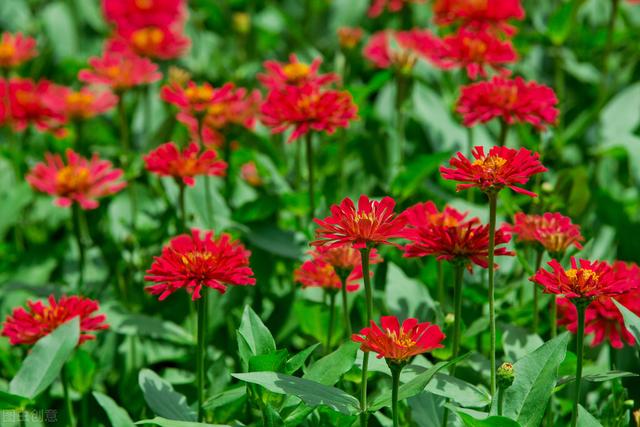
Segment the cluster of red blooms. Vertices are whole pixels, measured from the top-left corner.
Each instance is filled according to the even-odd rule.
[[[347,127],[350,121],[355,119],[357,115],[357,108],[349,92],[332,89],[328,87],[339,80],[338,75],[332,74],[319,74],[320,59],[314,60],[311,65],[299,61],[295,55],[291,55],[289,63],[281,63],[274,61],[266,61],[264,65],[267,72],[257,77],[269,92],[261,108],[262,122],[271,128],[273,133],[281,133],[293,128],[289,141],[295,140],[312,131],[326,132],[331,134],[341,127]]]
[[[166,60],[176,58],[182,55],[190,45],[190,41],[184,34],[184,25],[187,15],[186,4],[185,0],[103,0],[102,5],[106,19],[115,25],[115,39],[124,41],[132,51],[142,56]]]

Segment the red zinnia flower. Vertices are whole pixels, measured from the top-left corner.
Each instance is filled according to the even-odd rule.
[[[40,131],[46,132],[47,131],[52,132],[57,136],[63,136],[62,126],[64,121],[64,116],[59,112],[49,107],[43,100],[50,91],[54,90],[55,86],[54,84],[46,80],[35,82],[30,79],[16,78],[12,78],[7,82],[2,80],[4,90],[8,92],[8,98],[4,107],[6,107],[6,120],[12,127],[15,131],[22,131],[32,124]]]
[[[45,153],[45,162],[36,164],[26,178],[29,183],[33,188],[56,197],[56,204],[63,207],[67,207],[76,202],[84,209],[93,209],[99,207],[98,198],[117,193],[126,186],[126,182],[119,181],[123,174],[122,169],[114,169],[110,161],[100,159],[98,155],[94,154],[91,159],[87,159],[68,148],[66,152],[67,161],[66,165],[59,154]]]
[[[377,17],[382,14],[385,9],[388,11],[393,13],[398,12],[411,3],[424,3],[425,0],[372,0],[370,7],[368,11],[368,15],[371,19]]]
[[[318,71],[322,61],[321,57],[314,59],[310,65],[299,61],[295,54],[291,54],[288,63],[281,63],[273,60],[265,61],[263,65],[266,70],[266,74],[258,74],[258,79],[268,90],[282,89],[288,86],[306,86],[321,87],[336,82],[339,78],[335,73],[321,74]]]
[[[84,69],[79,72],[78,77],[80,81],[91,84],[108,85],[115,91],[121,91],[138,86],[152,83],[161,79],[162,75],[158,70],[158,66],[148,59],[141,57],[130,51],[128,47],[123,43],[115,41],[110,41],[107,44],[102,57],[93,57],[89,59],[89,64],[92,69]]]
[[[99,304],[95,301],[78,296],[62,297],[57,301],[52,294],[48,299],[49,304],[45,305],[40,301],[35,302],[27,301],[27,310],[21,307],[14,309],[13,313],[5,319],[2,335],[9,338],[11,345],[23,344],[33,345],[41,338],[53,332],[57,327],[79,315],[81,333],[78,345],[88,340],[92,340],[96,337],[88,332],[108,329],[109,325],[105,324],[106,316],[95,314],[99,309]]]
[[[351,120],[357,118],[357,107],[354,103],[351,95],[348,91],[324,90],[309,84],[301,87],[291,86],[271,90],[261,108],[262,120],[265,125],[272,128],[272,133],[281,133],[292,127],[294,129],[288,140],[290,142],[306,134],[310,131],[324,131],[331,135],[338,127],[346,128]]]
[[[486,31],[475,32],[462,27],[458,32],[443,39],[443,53],[439,60],[439,65],[444,68],[465,68],[469,78],[474,80],[479,76],[486,78],[487,74],[485,69],[488,65],[503,75],[509,75],[509,71],[501,66],[505,64],[516,62],[518,57],[510,41],[503,41],[496,36]]]
[[[519,0],[437,0],[433,7],[436,23],[440,25],[448,25],[459,22],[462,26],[480,30],[489,28],[495,30],[501,31],[511,36],[515,31],[514,27],[506,22],[511,19],[522,20],[525,15],[524,10]]]
[[[544,293],[562,295],[570,299],[590,299],[615,296],[627,292],[633,284],[626,275],[614,270],[608,263],[599,261],[590,261],[582,259],[578,263],[575,258],[571,256],[571,269],[565,270],[557,260],[551,260],[548,264],[552,270],[548,271],[542,267],[530,280],[544,287]]]
[[[183,288],[192,295],[192,300],[200,299],[202,286],[214,289],[221,293],[225,292],[228,284],[242,286],[255,284],[255,279],[251,277],[254,273],[249,266],[249,260],[250,252],[240,243],[235,241],[227,234],[222,234],[214,240],[214,231],[206,231],[202,238],[200,230],[193,229],[191,235],[183,234],[172,239],[169,244],[163,248],[161,256],[155,258],[151,267],[146,273],[145,280],[159,283],[145,288],[151,295],[160,295],[159,300],[163,300],[176,291]]]
[[[472,163],[460,152],[450,160],[450,168],[440,167],[442,178],[463,182],[457,185],[457,191],[469,188],[476,187],[485,192],[499,191],[503,188],[507,187],[518,193],[536,197],[536,194],[515,185],[518,184],[525,184],[532,175],[548,170],[540,163],[538,153],[532,153],[523,147],[518,150],[500,146],[496,146],[490,149],[489,153],[485,156],[484,147],[476,146],[472,153],[476,161]]]
[[[394,316],[383,316],[380,320],[380,327],[371,320],[371,327],[363,328],[359,334],[352,334],[352,341],[362,344],[360,349],[365,352],[373,351],[377,354],[377,358],[383,358],[395,363],[404,363],[414,356],[439,348],[443,348],[442,342],[445,337],[439,326],[425,322],[420,324],[416,318],[407,318],[400,327],[398,319]]]
[[[538,243],[553,256],[561,255],[572,245],[578,249],[582,249],[581,242],[585,240],[580,231],[580,226],[572,223],[570,218],[558,213],[552,213],[548,212],[541,215],[528,215],[521,212],[514,215],[514,225],[508,228],[511,232],[517,235],[517,240],[526,243]]]
[[[386,68],[393,67],[405,73],[409,72],[413,67],[418,59],[426,60],[438,64],[439,59],[443,54],[444,47],[441,40],[427,30],[414,29],[407,31],[400,31],[386,30],[375,33],[369,39],[363,50],[364,57],[370,61],[378,68]],[[391,38],[393,38],[393,47],[392,42]]]
[[[371,201],[366,195],[361,195],[356,208],[351,198],[345,198],[339,205],[331,205],[331,215],[322,220],[317,218],[313,220],[320,226],[316,231],[317,240],[311,243],[314,246],[320,246],[337,247],[351,244],[355,250],[379,244],[392,244],[389,239],[404,236],[406,221],[405,216],[394,214],[395,201],[389,197],[385,197],[380,201]]]
[[[156,26],[152,25],[139,28],[127,24],[118,27],[118,34],[130,47],[134,52],[142,56],[166,60],[178,58],[184,54],[190,45],[190,39],[182,34],[182,29],[174,26]]]
[[[453,263],[460,262],[464,264],[471,270],[471,263],[478,265],[483,268],[488,268],[489,225],[481,225],[479,218],[464,220],[467,214],[459,212],[448,205],[441,214],[431,201],[424,204],[418,204],[410,208],[403,214],[409,221],[405,237],[412,242],[404,247],[406,257],[421,257],[431,255],[436,256],[438,260],[445,260]],[[510,236],[503,228],[496,230],[494,255],[499,256],[512,256],[515,254],[504,247],[497,247],[510,241]]]
[[[185,4],[184,0],[103,0],[102,4],[105,16],[107,20],[116,24],[125,23],[139,28],[150,25],[167,26],[179,20],[183,20],[185,12]]]
[[[20,33],[13,34],[5,31],[0,38],[0,68],[11,68],[19,66],[37,55],[36,42],[33,38],[26,36]]]
[[[195,184],[195,177],[199,175],[220,176],[224,176],[227,166],[225,162],[218,159],[217,153],[214,150],[206,149],[200,154],[200,148],[197,143],[193,142],[181,151],[174,142],[168,142],[161,145],[143,158],[147,169],[148,170],[161,176],[170,176],[182,181],[185,185],[192,186]]]
[[[344,49],[352,49],[356,47],[360,41],[363,35],[363,31],[362,28],[356,27],[353,28],[349,27],[340,27],[337,31],[338,38],[340,47]]]
[[[513,79],[495,76],[492,80],[475,83],[462,87],[461,95],[457,103],[456,111],[463,116],[463,124],[469,127],[479,123],[484,123],[496,118],[500,118],[506,123],[510,125],[517,123],[529,123],[538,129],[544,130],[548,124],[553,125],[556,121],[559,112],[556,106],[558,101],[554,91],[550,87],[533,82],[526,82],[520,77]]]
[[[199,85],[192,81],[189,81],[186,88],[178,83],[173,83],[163,86],[161,90],[161,99],[176,106],[182,110],[191,114],[195,114],[203,111],[212,103],[218,100],[224,99],[229,93],[233,86],[228,84],[218,89],[216,89],[206,82],[201,85]]]
[[[89,88],[83,88],[79,91],[75,91],[67,87],[60,86],[50,89],[43,97],[43,102],[52,110],[58,112],[68,120],[85,120],[104,113],[112,109],[118,103],[118,97],[109,91],[98,92]]]

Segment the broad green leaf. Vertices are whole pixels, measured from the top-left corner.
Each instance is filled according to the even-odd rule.
[[[273,372],[253,372],[249,373],[240,373],[232,374],[232,376],[240,380],[251,383],[260,385],[272,392],[285,395],[295,395],[308,405],[314,407],[322,405],[327,406],[337,411],[348,415],[357,413],[359,409],[359,403],[356,398],[337,388],[328,386],[311,380]]]
[[[504,398],[505,405],[503,415],[516,420],[524,427],[536,427],[540,424],[550,397],[556,384],[558,368],[565,356],[569,337],[569,333],[564,333],[549,341],[532,353],[522,358],[514,364],[515,378],[513,385],[506,390]]]
[[[49,2],[46,7],[39,12],[44,24],[44,28],[57,59],[62,59],[74,56],[77,52],[78,48],[78,40],[77,27],[74,22],[72,12],[67,3],[63,1]]]
[[[250,243],[270,253],[284,257],[298,260],[303,256],[302,245],[301,245],[297,235],[293,232],[282,230],[273,226],[263,226],[251,230],[247,236]]]
[[[173,420],[184,421],[194,421],[196,418],[196,413],[188,406],[185,396],[175,391],[171,385],[154,372],[148,369],[142,369],[138,376],[139,385],[143,392],[144,398],[149,407],[153,410],[156,415]]]
[[[205,409],[214,409],[223,406],[240,399],[246,396],[246,385],[240,385],[239,387],[235,387],[224,391],[213,396],[209,398],[202,404]]]
[[[103,408],[109,419],[112,427],[133,427],[134,424],[126,410],[118,405],[112,398],[104,394],[97,392],[93,392],[92,394],[101,407]]]
[[[250,355],[242,355],[247,363],[250,356],[269,354],[276,351],[276,345],[273,337],[268,329],[256,313],[247,305],[244,310],[241,323],[237,333],[243,339],[243,343],[247,345]]]
[[[306,379],[316,381],[325,385],[332,385],[339,381],[343,374],[350,370],[353,367],[358,347],[358,344],[351,342],[347,342],[331,353],[315,362],[303,376]]]
[[[409,277],[395,264],[389,262],[387,273],[385,293],[387,304],[391,312],[398,317],[403,318],[413,317],[423,319],[428,318],[432,318],[435,311],[435,304],[430,295],[426,286],[418,281]]]
[[[560,4],[556,11],[549,18],[547,25],[547,35],[554,45],[558,46],[562,45],[570,33],[572,21],[571,18],[574,2],[559,2]]]
[[[502,416],[491,416],[484,419],[477,419],[470,415],[462,412],[456,412],[456,413],[467,427],[520,427],[521,425],[517,422],[509,418]]]
[[[544,344],[544,341],[536,334],[529,334],[527,330],[512,325],[502,324],[501,329],[503,330],[502,341],[507,360],[514,362],[531,353]]]
[[[23,409],[30,403],[30,399],[23,396],[21,396],[2,391],[0,391],[0,410]]]
[[[631,372],[621,371],[608,371],[596,372],[588,373],[586,367],[582,377],[583,380],[594,382],[602,382],[607,381],[618,378],[630,377],[639,376],[636,374]],[[558,380],[557,385],[562,385],[571,382],[575,381],[575,375],[571,375],[563,377]]]
[[[639,317],[614,299],[613,300],[614,304],[618,307],[624,319],[625,326],[634,337],[636,342],[636,346],[640,346],[640,317]]]
[[[581,405],[578,405],[578,426],[583,427],[602,427],[602,424],[592,415]]]
[[[33,347],[31,351],[24,361],[20,369],[9,385],[9,393],[22,396],[32,399],[45,390],[56,378],[78,344],[80,332],[79,317],[74,317],[73,319],[60,326],[50,334],[40,339]]]
[[[319,346],[319,342],[310,346],[304,350],[291,357],[286,363],[285,369],[285,373],[290,374],[294,373],[303,366],[305,362],[308,358],[315,350]]]
[[[480,408],[491,404],[491,398],[487,393],[475,386],[460,379],[441,373],[436,373],[433,378],[426,386],[424,390],[440,396],[448,398],[459,405],[465,407],[469,407]]]
[[[81,348],[78,348],[74,353],[67,363],[66,367],[72,387],[83,395],[92,388],[94,375],[96,371],[96,364],[89,353]]]
[[[125,313],[115,310],[108,310],[107,314],[112,330],[117,333],[129,336],[148,336],[154,338],[166,340],[177,344],[190,345],[195,345],[195,338],[187,331],[175,323],[158,318],[142,314],[131,314]]]
[[[214,424],[210,424],[194,422],[186,421],[180,421],[158,417],[154,417],[156,418],[145,420],[138,421],[134,424],[139,425],[149,424],[164,427],[231,427],[227,425]]]
[[[282,349],[269,354],[263,354],[252,356],[249,360],[248,367],[250,372],[259,371],[273,371],[280,372],[284,369],[288,355],[287,349]]]

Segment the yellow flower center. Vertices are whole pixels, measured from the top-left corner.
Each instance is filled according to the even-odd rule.
[[[213,253],[209,252],[192,251],[181,255],[181,261],[185,267],[191,267],[196,266],[201,263],[210,261],[213,257]]]
[[[464,46],[468,49],[470,59],[474,61],[478,62],[482,61],[487,50],[487,45],[482,41],[478,39],[466,38],[463,41]]]
[[[498,99],[498,103],[502,106],[506,108],[510,108],[514,106],[518,99],[518,90],[516,86],[510,86],[508,87],[502,87],[496,88],[496,96]]]
[[[0,63],[6,61],[10,60],[15,54],[15,47],[12,43],[8,42],[3,42],[5,43],[0,43]]]
[[[79,92],[72,92],[67,95],[66,100],[67,108],[70,116],[78,116],[85,117],[91,115],[91,106],[94,100],[94,97],[92,93],[77,91]]]
[[[90,177],[90,173],[89,169],[85,167],[66,166],[58,171],[56,178],[57,189],[62,195],[85,191],[89,187]]]
[[[134,0],[134,2],[137,8],[143,10],[147,10],[151,9],[154,5],[154,1],[152,0]]]
[[[207,109],[207,113],[215,116],[223,114],[226,110],[226,107],[224,103],[215,103],[210,105]]]
[[[283,67],[283,71],[289,83],[298,83],[303,80],[308,76],[310,72],[310,68],[308,64],[296,62],[287,64]]]
[[[401,330],[397,333],[388,329],[386,330],[387,334],[390,339],[397,345],[405,348],[409,348],[415,345],[416,343],[411,337],[410,335],[406,334]]]
[[[164,39],[164,34],[159,28],[155,27],[145,27],[147,28],[142,28],[133,32],[131,36],[131,42],[139,51],[147,53],[153,51],[157,46],[161,44]]]
[[[185,94],[191,103],[201,103],[209,101],[213,95],[213,88],[206,86],[197,86],[193,87],[189,87],[185,90]]]
[[[506,159],[499,156],[488,156],[474,160],[473,165],[477,166],[481,166],[485,171],[490,172],[497,172],[507,163]]]
[[[456,227],[459,223],[457,219],[449,215],[445,215],[444,213],[437,213],[428,215],[428,221],[432,224],[447,227]]]
[[[579,284],[583,284],[591,280],[595,282],[599,279],[599,275],[595,271],[579,268],[581,269],[572,269],[566,270],[565,274],[566,274],[569,279],[574,283]]]
[[[375,222],[375,216],[373,212],[365,213],[367,212],[360,212],[355,215],[354,220],[357,223],[364,221],[371,223],[371,224]]]
[[[483,11],[487,9],[488,5],[488,0],[469,0],[468,3],[467,7],[471,10],[476,11]]]

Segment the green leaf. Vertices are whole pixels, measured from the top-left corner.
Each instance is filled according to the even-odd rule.
[[[455,409],[450,405],[446,405],[456,413],[467,427],[522,427],[519,423],[509,418],[502,416],[488,416],[488,414],[483,414],[487,418],[475,418],[479,415],[474,416],[469,413],[464,412],[459,408]]]
[[[96,371],[96,365],[89,353],[81,348],[78,348],[67,363],[66,367],[70,380],[72,387],[83,395],[92,388],[94,375]]]
[[[24,361],[20,369],[9,385],[9,390],[11,394],[23,396],[33,399],[47,388],[58,376],[64,364],[68,360],[79,341],[80,330],[79,323],[79,317],[74,317],[73,319],[60,326],[50,334],[40,339],[33,347],[30,353]]]
[[[250,373],[240,373],[232,374],[232,376],[240,380],[251,383],[260,385],[272,392],[285,395],[295,395],[308,405],[314,407],[322,405],[348,415],[357,413],[359,409],[359,403],[356,398],[337,388],[324,385],[315,381],[283,374],[272,372],[254,372]]]
[[[492,402],[489,395],[477,387],[460,379],[441,373],[436,373],[433,378],[426,386],[424,390],[440,396],[448,398],[463,407],[471,407],[480,408],[488,405]]]
[[[227,425],[212,424],[184,421],[180,421],[158,417],[154,417],[156,418],[145,420],[138,421],[134,424],[139,425],[146,424],[150,424],[162,427],[231,427]]]
[[[409,277],[395,264],[389,262],[387,272],[385,294],[388,307],[391,312],[398,317],[403,318],[415,317],[416,318],[432,318],[435,311],[435,304],[429,293],[427,287],[418,281]]]
[[[270,253],[284,257],[298,260],[302,257],[303,253],[300,243],[295,233],[288,231],[282,230],[273,226],[263,226],[258,228],[253,229],[248,233],[247,238],[250,243]]]
[[[284,368],[288,355],[287,350],[283,349],[269,354],[262,354],[250,357],[248,365],[249,371],[253,372],[256,371],[272,371],[281,372]]]
[[[243,344],[247,346],[248,354],[242,354],[246,352],[241,350],[241,356],[247,364],[251,356],[262,355],[275,352],[276,346],[274,339],[270,332],[256,313],[247,305],[244,310],[240,326],[238,330],[239,340],[239,347],[242,349]]]
[[[570,33],[572,21],[571,18],[574,2],[569,1],[560,4],[558,8],[550,17],[547,24],[547,34],[552,43],[557,46],[562,45]]]
[[[196,420],[196,414],[188,405],[185,396],[175,391],[171,385],[154,372],[148,369],[141,369],[138,379],[140,388],[142,389],[145,400],[150,408],[159,416],[173,420],[184,421],[192,421]]]
[[[579,427],[602,427],[602,424],[581,405],[578,405],[578,418],[577,422]]]
[[[203,403],[203,408],[211,410],[223,406],[236,401],[246,396],[246,385],[241,385],[238,387],[232,388],[224,391],[213,396],[208,399]]]
[[[117,333],[129,336],[148,336],[154,338],[166,340],[177,344],[188,345],[195,345],[195,338],[187,331],[175,323],[158,318],[142,314],[135,314],[123,313],[113,309],[107,311],[107,316],[111,325],[111,330]]]
[[[635,337],[636,345],[640,347],[640,317],[639,317],[614,299],[613,300],[614,304],[618,307],[624,319],[625,325],[629,332]]]
[[[583,374],[582,379],[587,381],[594,382],[603,382],[618,378],[631,377],[639,376],[636,374],[631,372],[621,371],[608,371],[588,373],[586,368]],[[558,380],[557,385],[561,385],[569,383],[575,381],[575,375],[570,375],[561,378]]]
[[[17,395],[2,391],[0,391],[0,410],[23,409],[27,407],[31,400],[23,396]]]
[[[104,394],[97,392],[92,393],[98,403],[105,411],[111,423],[111,427],[133,427],[134,424],[126,410],[118,405],[112,398]]]
[[[325,385],[332,385],[338,382],[342,375],[348,371],[353,367],[359,345],[352,342],[346,342],[333,352],[315,362],[303,376],[306,379],[316,381]]]
[[[503,330],[502,341],[504,351],[508,360],[514,362],[531,353],[544,344],[544,341],[536,334],[529,334],[527,330],[516,326],[505,324],[501,324],[501,329]]]
[[[564,333],[546,343],[532,353],[522,358],[514,364],[515,379],[513,385],[506,390],[504,398],[505,405],[503,415],[516,420],[524,427],[536,427],[540,424],[550,397],[556,384],[558,368],[565,356],[570,334]]]
[[[447,362],[440,362],[431,367],[400,386],[398,393],[399,393],[399,400],[403,400],[409,398],[418,394],[424,390],[436,373],[442,369],[456,364],[464,360],[470,356],[470,352]],[[369,405],[368,410],[371,411],[375,411],[383,407],[391,407],[391,392],[388,391],[374,399]]]
[[[75,55],[78,49],[78,42],[77,27],[74,22],[71,11],[67,3],[59,1],[49,3],[45,8],[40,11],[40,15],[43,21],[45,31],[51,43],[55,55],[57,59],[62,59],[72,57]]]
[[[305,362],[308,358],[315,350],[319,346],[319,342],[310,346],[304,350],[291,357],[286,363],[285,369],[285,373],[290,374],[294,373],[303,366]]]

